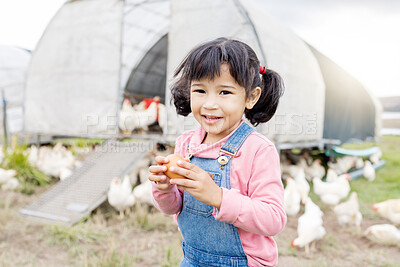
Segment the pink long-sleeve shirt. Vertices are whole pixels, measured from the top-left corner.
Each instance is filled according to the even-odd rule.
[[[232,159],[230,179],[231,189],[223,188],[223,195],[220,210],[214,209],[214,219],[232,224],[238,228],[238,233],[250,266],[273,266],[277,264],[278,256],[277,246],[272,236],[278,234],[284,227],[286,220],[283,198],[284,192],[280,174],[279,156],[273,143],[263,135],[254,131],[247,138],[237,153],[236,157]],[[229,135],[214,144],[201,144],[206,132],[202,127],[195,130],[186,132],[177,139],[174,153],[186,158],[189,152],[194,156],[205,158],[218,158],[221,146],[227,141],[234,131]],[[183,199],[183,192],[173,184],[166,190],[158,190],[153,184],[153,196],[156,207],[164,213],[178,215],[182,208]]]

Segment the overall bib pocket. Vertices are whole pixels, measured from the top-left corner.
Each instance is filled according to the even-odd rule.
[[[209,205],[207,205],[199,201],[190,194],[186,192],[184,192],[183,206],[185,210],[193,214],[201,215],[205,217],[207,217],[211,216],[213,211],[213,207]],[[219,186],[221,186],[221,175],[218,173],[207,171],[211,176],[212,174],[213,181]]]

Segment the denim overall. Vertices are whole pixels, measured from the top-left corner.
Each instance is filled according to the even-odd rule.
[[[205,204],[197,200],[190,194],[185,191],[183,198],[183,205],[182,210],[177,218],[183,237],[182,245],[184,256],[181,262],[181,267],[192,266],[248,266],[246,257],[239,236],[237,228],[231,224],[216,220],[212,215],[213,211],[213,207]],[[212,159],[196,157],[191,157],[191,162],[206,171],[212,176],[214,181],[218,186],[230,189],[231,187],[230,180],[231,158],[235,157],[237,152],[245,140],[254,130],[247,123],[242,123],[240,127],[235,131],[220,150],[220,157],[217,159]]]

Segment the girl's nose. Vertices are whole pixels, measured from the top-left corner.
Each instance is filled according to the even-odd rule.
[[[218,104],[216,103],[215,99],[209,98],[203,103],[202,107],[206,109],[216,109],[218,108]]]

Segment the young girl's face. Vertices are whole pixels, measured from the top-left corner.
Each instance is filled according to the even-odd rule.
[[[205,142],[208,143],[214,143],[228,135],[240,124],[246,105],[249,105],[250,101],[246,99],[245,88],[239,85],[231,75],[227,64],[221,64],[220,76],[215,76],[213,80],[205,79],[191,81],[191,97],[190,102],[192,112],[195,118],[208,133]]]

